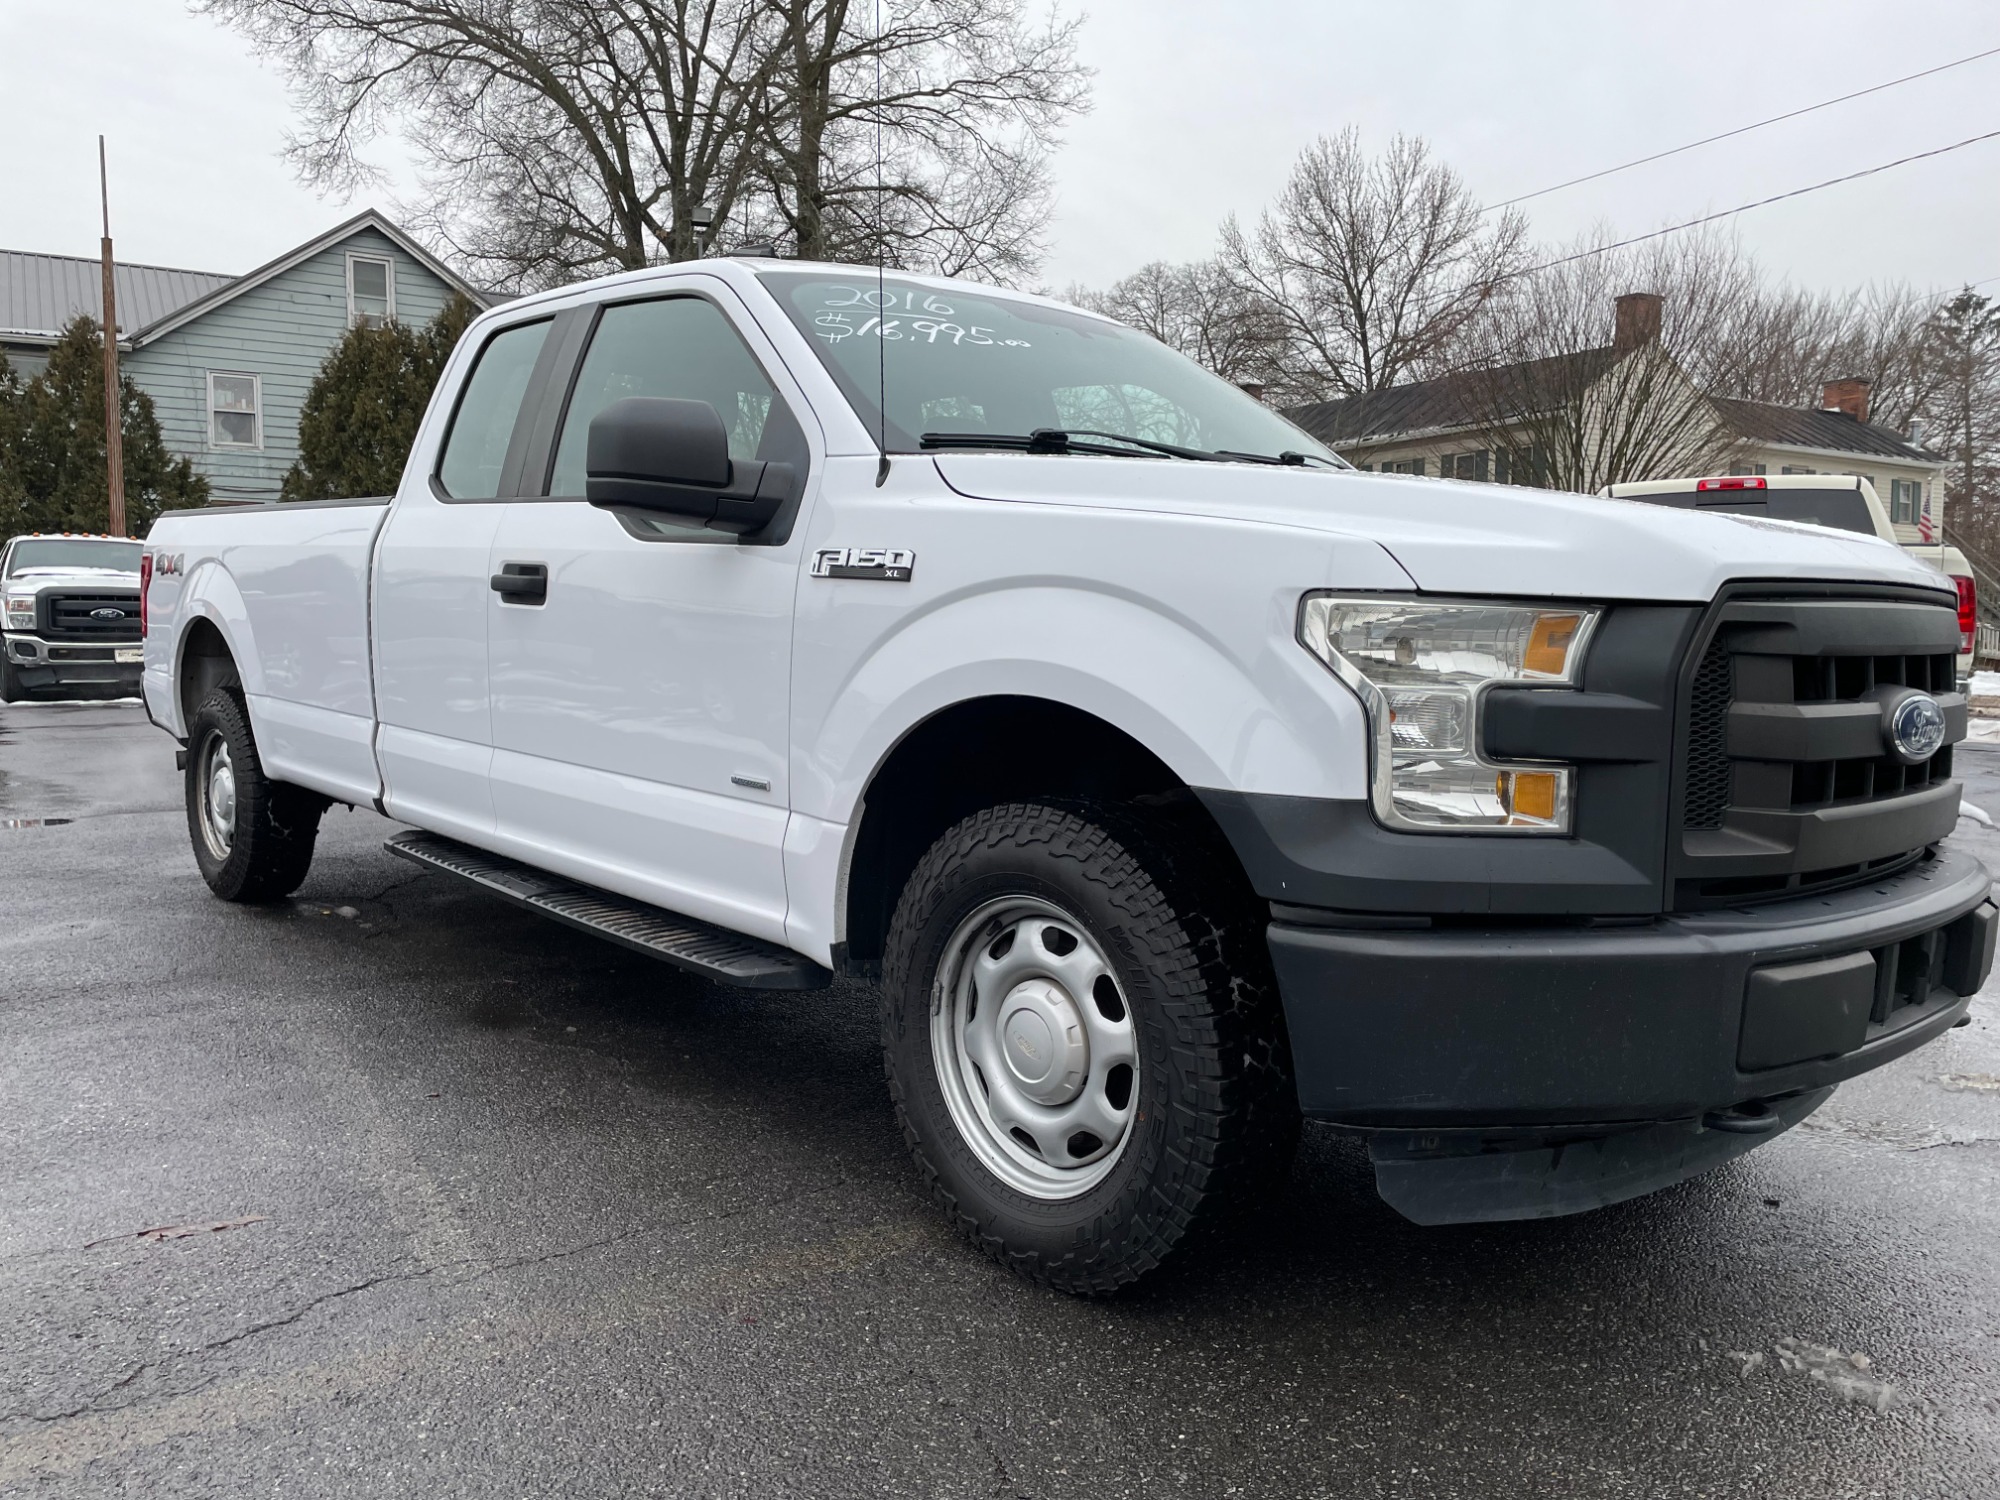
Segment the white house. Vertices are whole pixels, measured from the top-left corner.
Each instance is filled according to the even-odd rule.
[[[1659,351],[1660,298],[1636,292],[1617,298],[1613,340],[1607,345],[1493,370],[1409,383],[1354,397],[1290,408],[1285,414],[1361,468],[1452,478],[1545,486],[1550,466],[1542,455],[1548,427],[1531,416],[1517,419],[1500,414],[1496,392],[1553,392],[1583,411],[1628,401],[1641,389],[1669,421],[1682,420],[1685,430],[1657,447],[1660,465],[1698,464],[1707,472],[1749,474],[1842,474],[1868,477],[1889,509],[1902,541],[1918,542],[1918,518],[1927,503],[1934,526],[1943,527],[1945,460],[1921,446],[1920,433],[1903,434],[1869,420],[1869,381],[1850,378],[1827,380],[1819,407],[1797,408],[1699,394]],[[1633,480],[1683,477],[1683,472],[1620,472],[1607,478]],[[1653,375],[1632,375],[1649,364]]]

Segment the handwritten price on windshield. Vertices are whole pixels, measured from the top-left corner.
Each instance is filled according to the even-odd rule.
[[[827,311],[818,314],[815,320],[820,336],[834,342],[872,334],[882,340],[907,340],[934,344],[946,336],[953,345],[963,344],[1004,347],[1031,347],[1027,340],[992,338],[994,330],[977,325],[963,326],[930,318],[910,319],[908,333],[903,330],[904,319],[872,316],[856,327],[846,313]]]

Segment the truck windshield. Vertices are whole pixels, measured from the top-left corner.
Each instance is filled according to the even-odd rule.
[[[1808,523],[1873,536],[1877,532],[1864,496],[1858,489],[1820,489],[1790,488],[1765,490],[1697,491],[1691,487],[1687,490],[1633,495],[1628,498],[1676,508],[1757,516],[1775,520]]]
[[[135,573],[139,572],[142,544],[135,541],[101,540],[82,538],[30,538],[17,541],[8,556],[6,574],[10,577],[32,570],[100,569]]]
[[[990,435],[996,447],[1032,452],[1124,452],[1255,458],[1346,467],[1331,451],[1261,402],[1144,333],[1089,315],[964,286],[937,287],[901,278],[820,270],[759,273],[871,430],[879,430],[886,388],[886,447],[894,453],[981,446]],[[1043,433],[1090,435],[1090,442],[1029,441]]]

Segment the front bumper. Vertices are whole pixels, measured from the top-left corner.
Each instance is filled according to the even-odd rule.
[[[32,691],[65,688],[112,690],[123,697],[137,694],[143,671],[143,658],[120,662],[118,652],[141,653],[143,649],[138,641],[110,644],[81,644],[49,640],[27,633],[10,633],[5,636],[5,651],[23,688]]]
[[[1986,871],[1972,856],[1944,849],[1899,875],[1849,890],[1757,906],[1620,925],[1435,926],[1408,928],[1313,925],[1294,908],[1268,934],[1287,1017],[1301,1105],[1307,1116],[1373,1131],[1379,1165],[1551,1150],[1558,1173],[1566,1143],[1604,1142],[1641,1127],[1670,1127],[1650,1176],[1643,1162],[1606,1163],[1604,1171],[1634,1185],[1609,1197],[1587,1189],[1576,1208],[1664,1186],[1741,1149],[1748,1117],[1750,1144],[1800,1117],[1799,1101],[1914,1049],[1960,1021],[1991,967],[1999,918]],[[1512,1161],[1514,1211],[1451,1214],[1447,1217],[1512,1217],[1558,1211],[1550,1182]],[[1689,1143],[1714,1123],[1731,1142]],[[1775,1126],[1758,1122],[1771,1109],[1783,1116]]]

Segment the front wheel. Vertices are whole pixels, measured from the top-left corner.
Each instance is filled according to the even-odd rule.
[[[242,700],[225,688],[212,690],[190,719],[185,789],[188,824],[194,853],[203,878],[215,894],[234,903],[277,900],[294,892],[308,874],[325,798],[297,787],[265,777]]]
[[[0,656],[0,702],[11,703],[22,701],[26,694],[21,682],[19,670],[11,658]]]
[[[951,829],[918,863],[893,916],[884,957],[883,1015],[886,1071],[908,1145],[940,1201],[973,1244],[1031,1278],[1067,1292],[1106,1293],[1134,1281],[1287,1161],[1296,1138],[1297,1110],[1260,922],[1182,839],[1107,811],[1017,804],[982,811]]]

